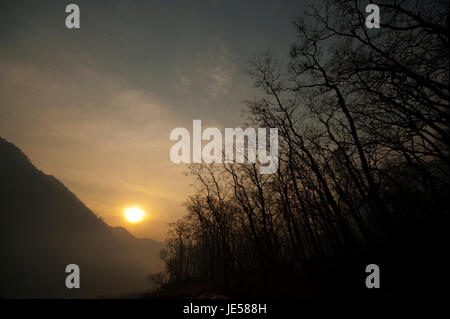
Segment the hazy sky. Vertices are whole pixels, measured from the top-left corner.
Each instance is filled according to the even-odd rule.
[[[201,119],[203,128],[213,126],[221,128],[242,126],[242,101],[254,95],[251,79],[245,73],[246,61],[251,54],[268,48],[287,62],[290,44],[296,39],[291,20],[302,12],[302,0],[268,1],[62,1],[0,1],[0,136],[19,146],[39,169],[58,178],[90,208],[110,225],[125,227],[138,237],[165,238],[168,224],[184,214],[183,203],[191,192],[189,178],[182,175],[187,166],[173,164],[168,155],[173,142],[169,140],[170,131],[176,127],[185,127],[192,131],[192,119]],[[123,218],[124,206],[141,205],[149,216],[143,223],[130,225]],[[81,13],[81,28],[69,30],[65,26],[65,6],[70,3],[78,3]]]

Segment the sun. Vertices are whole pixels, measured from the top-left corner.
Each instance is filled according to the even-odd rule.
[[[124,215],[127,221],[131,223],[137,223],[143,220],[145,213],[141,208],[137,207],[126,207],[124,211]]]

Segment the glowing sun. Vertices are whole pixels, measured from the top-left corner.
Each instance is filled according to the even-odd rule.
[[[143,220],[143,219],[145,215],[145,211],[137,207],[126,207],[124,211],[124,215],[127,221],[131,223],[137,223]]]

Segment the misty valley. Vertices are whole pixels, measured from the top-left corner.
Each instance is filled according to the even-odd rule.
[[[85,206],[81,201],[53,176],[46,175],[34,167],[20,150],[10,143],[0,138],[0,173],[1,179],[0,192],[3,208],[8,214],[1,213],[0,249],[2,268],[0,276],[0,295],[15,297],[65,298],[70,297],[116,297],[124,294],[149,290],[146,278],[151,274],[163,270],[158,254],[165,244],[151,239],[138,239],[122,227],[110,227]],[[68,264],[75,264],[80,267],[81,289],[67,289],[65,282],[68,275],[65,271]]]

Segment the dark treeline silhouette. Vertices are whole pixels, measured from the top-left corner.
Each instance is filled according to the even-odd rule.
[[[444,277],[448,219],[449,139],[449,90],[448,1],[380,1],[381,29],[367,29],[365,25],[365,3],[352,0],[316,1],[301,18],[295,19],[297,38],[292,46],[288,66],[281,66],[268,51],[256,55],[249,60],[250,72],[260,93],[252,100],[246,102],[250,127],[277,127],[279,131],[280,166],[277,174],[259,175],[258,164],[198,164],[190,167],[189,173],[196,178],[196,193],[186,201],[187,215],[171,226],[168,247],[161,252],[167,271],[154,279],[166,285],[195,281],[218,282],[226,293],[245,296],[272,296],[291,295],[304,296],[370,293],[395,294],[399,291],[433,293],[419,289],[436,286]],[[381,270],[382,289],[370,292],[365,286],[365,264],[377,263]]]

